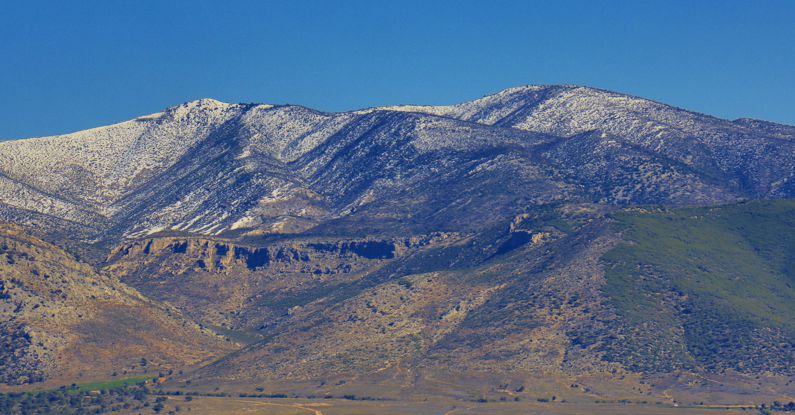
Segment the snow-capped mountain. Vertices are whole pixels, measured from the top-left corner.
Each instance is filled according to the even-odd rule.
[[[12,335],[0,360],[22,362],[0,372],[0,382],[23,383],[34,368],[37,380],[56,379],[65,370],[92,370],[90,359],[76,360],[68,352],[39,366],[35,354],[49,357],[68,336],[77,351],[85,344],[113,344],[140,335],[157,338],[132,351],[159,358],[164,371],[212,358],[213,363],[185,370],[177,382],[213,385],[240,382],[258,386],[299,381],[325,392],[358,383],[422,390],[441,376],[462,380],[475,373],[502,378],[550,379],[593,400],[599,379],[627,385],[614,395],[667,396],[680,385],[690,395],[693,385],[713,375],[720,388],[739,394],[792,392],[795,290],[792,286],[795,204],[787,198],[795,198],[795,127],[747,119],[728,121],[613,92],[574,86],[527,86],[452,106],[394,106],[331,114],[293,105],[247,105],[198,100],[119,124],[65,135],[0,143],[0,222],[12,222],[0,250],[0,262],[11,272],[0,276],[0,324]],[[150,370],[124,348],[106,347],[111,351],[102,370]],[[138,307],[127,313],[105,313],[124,305],[154,307],[150,327],[134,331]],[[52,310],[60,307],[90,317],[54,327]],[[110,288],[132,292],[142,300],[104,304]],[[530,399],[517,383],[510,395]],[[194,350],[185,359],[175,359],[181,350]]]
[[[5,219],[29,224],[33,228],[68,229],[86,240],[111,242],[162,232],[183,232],[214,236],[232,232],[299,233],[357,214],[409,218],[451,208],[468,200],[484,200],[484,212],[494,212],[489,202],[500,189],[523,189],[500,203],[498,210],[510,210],[511,205],[546,204],[553,201],[594,202],[621,205],[660,203],[675,205],[705,205],[747,198],[785,197],[795,195],[795,128],[754,121],[728,121],[621,94],[576,86],[530,86],[510,89],[466,103],[449,106],[396,106],[342,113],[325,113],[298,106],[238,105],[203,99],[118,124],[60,136],[0,142],[0,213]],[[422,227],[443,227],[452,220],[467,223],[459,216],[442,215],[437,221],[423,222]]]

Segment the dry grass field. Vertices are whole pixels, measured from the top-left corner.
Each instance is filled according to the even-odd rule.
[[[623,404],[512,402],[459,402],[442,400],[435,402],[397,401],[356,401],[337,399],[272,399],[225,397],[193,397],[192,401],[186,402],[184,397],[168,397],[162,413],[174,412],[179,406],[179,414],[188,413],[192,415],[237,415],[241,414],[262,415],[428,415],[502,415],[514,414],[575,415],[680,415],[717,414],[734,415],[756,413],[739,407],[676,407],[665,404]]]

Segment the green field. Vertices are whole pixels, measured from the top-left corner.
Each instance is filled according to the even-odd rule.
[[[144,376],[140,377],[135,377],[97,382],[85,383],[77,384],[76,391],[91,391],[100,390],[98,391],[107,390],[118,389],[137,384],[152,379],[152,376]]]

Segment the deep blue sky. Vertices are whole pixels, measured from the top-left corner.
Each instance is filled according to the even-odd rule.
[[[472,99],[510,86],[561,83],[583,84],[638,95],[726,118],[748,116],[795,125],[795,1],[547,1],[319,1],[81,1],[18,1],[2,3],[0,16],[0,139],[58,134],[120,121],[193,99],[210,97],[229,102],[295,103],[330,111],[403,103],[446,104]]]

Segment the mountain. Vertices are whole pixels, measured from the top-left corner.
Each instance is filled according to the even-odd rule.
[[[756,120],[724,120],[639,98],[591,88],[564,85],[515,87],[471,102],[449,106],[396,106],[332,114],[292,105],[227,104],[205,98],[119,124],[66,135],[0,143],[0,217],[56,253],[58,267],[76,263],[89,275],[159,310],[157,328],[179,325],[201,334],[174,331],[169,344],[188,336],[205,357],[240,348],[179,378],[195,385],[228,384],[311,385],[343,389],[357,382],[421,390],[440,377],[484,376],[499,384],[501,377],[550,378],[583,393],[609,394],[602,380],[626,384],[622,393],[663,396],[693,385],[716,394],[708,378],[719,377],[720,393],[741,394],[762,387],[791,396],[795,343],[791,256],[795,189],[795,128]],[[77,276],[63,285],[78,292],[84,281]],[[186,367],[201,360],[197,351],[182,363]],[[164,345],[149,344],[139,350],[163,351]],[[44,324],[30,316],[25,325]]]

